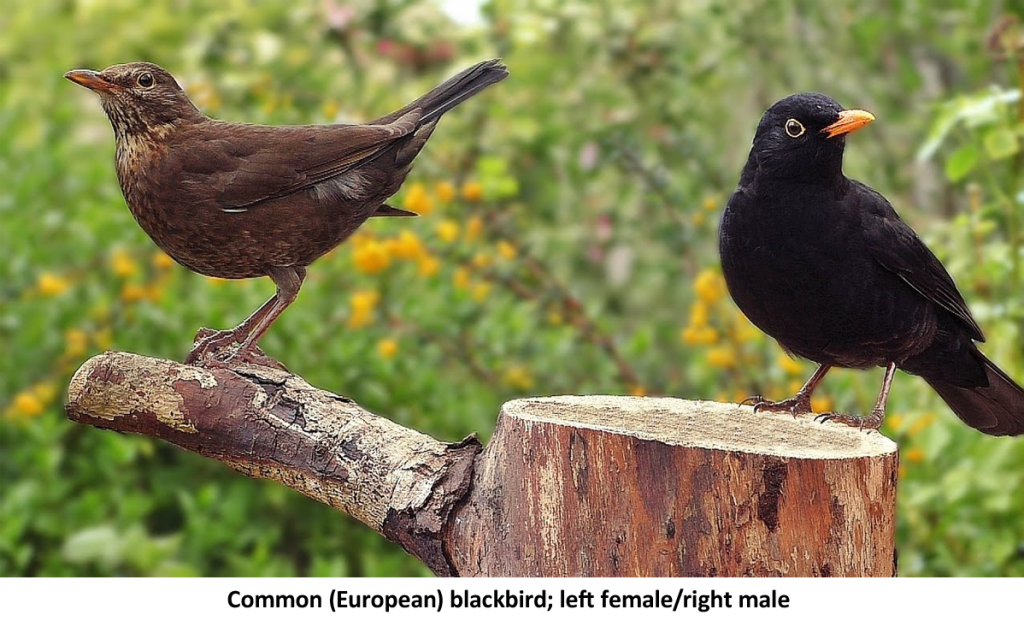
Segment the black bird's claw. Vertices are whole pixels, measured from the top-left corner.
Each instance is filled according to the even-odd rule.
[[[753,405],[757,405],[767,401],[763,396],[759,395],[754,395],[749,397],[748,397],[741,401],[737,406]]]
[[[876,411],[867,416],[856,416],[840,412],[828,412],[817,415],[814,419],[820,423],[827,421],[837,422],[863,430],[877,430],[881,427],[884,420],[884,412]]]
[[[741,404],[753,403],[754,414],[763,411],[790,413],[795,417],[811,412],[811,407],[809,398],[796,397],[781,401],[776,402],[768,400],[763,397],[758,395],[744,400]]]

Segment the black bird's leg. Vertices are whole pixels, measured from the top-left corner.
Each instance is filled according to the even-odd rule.
[[[197,342],[185,361],[188,364],[199,364],[209,366],[227,366],[233,361],[258,362],[261,355],[255,347],[260,338],[287,307],[295,300],[306,274],[305,267],[274,267],[267,272],[278,288],[274,295],[243,322],[230,330],[216,331]],[[237,348],[226,353],[234,344],[240,344]]]
[[[793,398],[777,402],[767,400],[761,396],[754,396],[745,400],[741,404],[753,404],[755,413],[763,411],[780,412],[789,412],[794,416],[812,412],[810,401],[813,392],[830,369],[830,365],[821,364]]]
[[[883,423],[885,414],[885,408],[896,369],[896,363],[889,363],[886,368],[881,389],[871,414],[863,417],[837,412],[823,413],[815,418],[822,422],[830,420],[864,429],[879,429]]]

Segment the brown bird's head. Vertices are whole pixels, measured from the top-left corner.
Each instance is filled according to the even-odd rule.
[[[102,105],[118,137],[157,133],[182,122],[199,120],[203,117],[171,75],[158,65],[147,62],[134,62],[111,66],[100,72],[89,70],[72,70],[65,74],[66,78],[95,92],[100,96]]]

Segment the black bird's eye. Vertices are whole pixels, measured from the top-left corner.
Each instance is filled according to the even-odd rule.
[[[154,84],[154,79],[152,74],[148,72],[140,74],[137,80],[138,85],[143,88],[147,89],[151,88]]]
[[[788,135],[793,138],[797,138],[804,134],[805,128],[798,120],[791,118],[786,121],[785,130]]]

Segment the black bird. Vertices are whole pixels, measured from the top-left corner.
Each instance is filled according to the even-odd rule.
[[[133,216],[159,247],[181,264],[204,275],[228,278],[270,277],[277,285],[277,294],[235,328],[206,336],[192,349],[187,362],[223,365],[228,360],[260,360],[253,350],[261,336],[298,295],[308,265],[344,241],[370,217],[416,215],[384,204],[399,189],[442,115],[509,74],[498,59],[475,64],[399,110],[366,124],[268,126],[219,121],[203,116],[168,72],[153,63],[142,62],[114,65],[102,71],[74,70],[65,77],[96,92],[115,132],[117,177]]]
[[[809,413],[811,393],[831,367],[887,368],[874,410],[866,418],[831,412],[819,417],[865,428],[880,427],[895,369],[923,377],[964,422],[989,435],[1024,434],[1024,390],[979,351],[974,343],[985,339],[948,272],[881,194],[842,173],[845,136],[875,119],[863,110],[844,110],[833,98],[808,92],[787,97],[770,107],[760,120],[739,184],[725,209],[720,228],[720,252],[724,276],[731,295],[748,318],[792,354],[819,363],[819,367],[795,397],[778,403],[755,398],[755,409]]]

